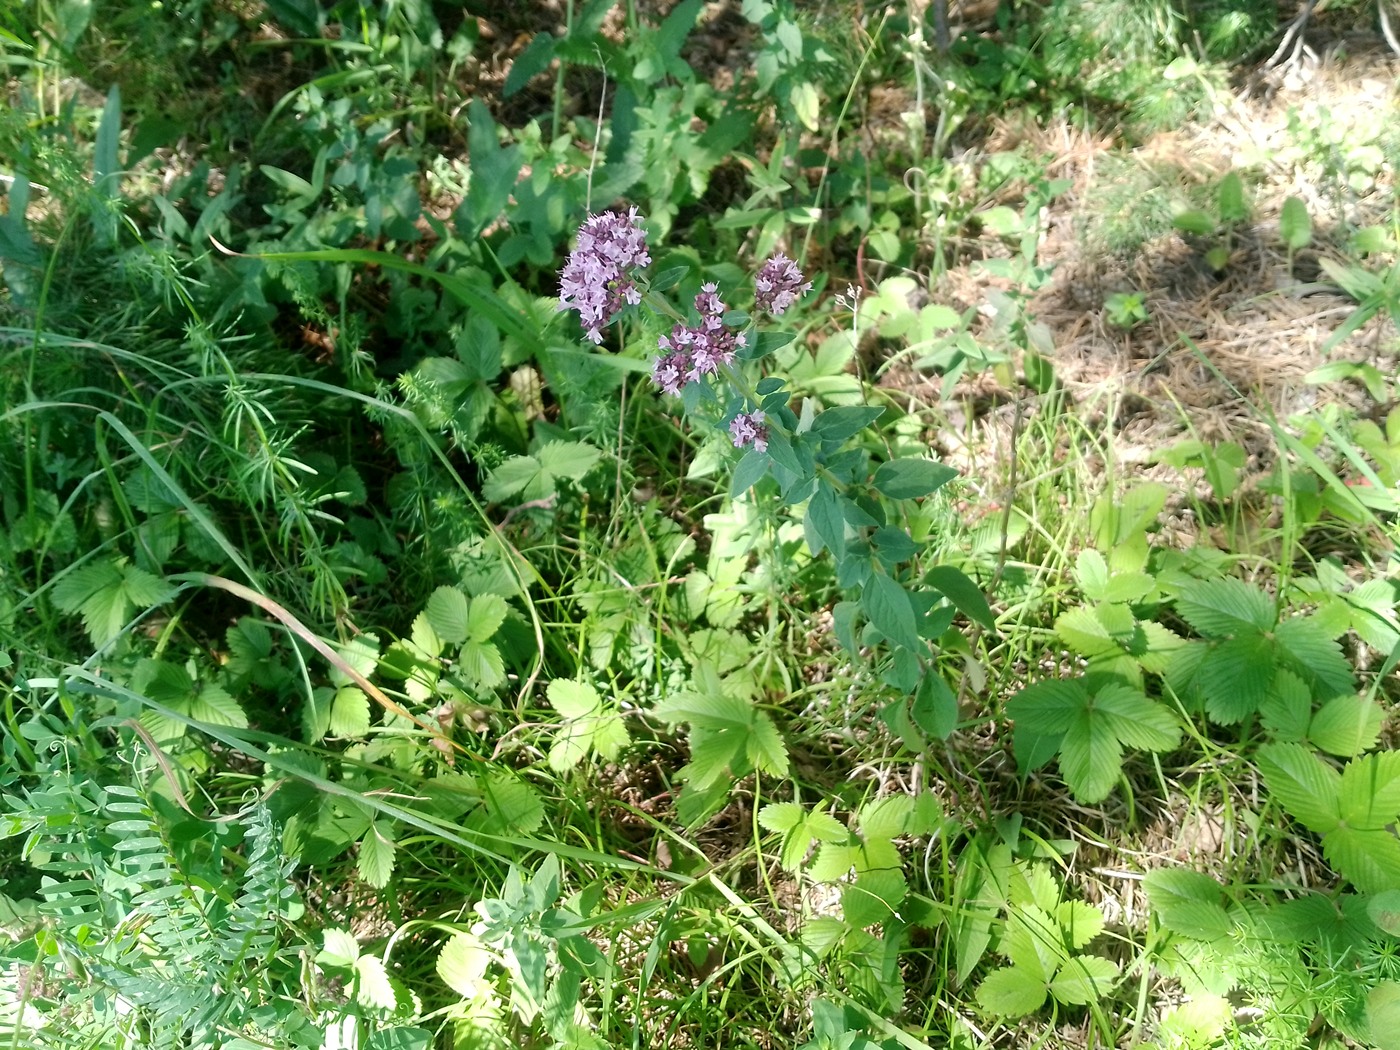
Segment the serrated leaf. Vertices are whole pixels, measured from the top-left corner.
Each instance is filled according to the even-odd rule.
[[[463,645],[459,655],[459,668],[463,678],[470,684],[481,689],[493,689],[505,681],[505,672],[503,659],[498,649],[494,644],[468,639]]]
[[[409,642],[417,651],[417,656],[430,659],[440,656],[447,644],[441,638],[433,628],[426,614],[421,612],[412,622]]]
[[[1098,691],[1093,700],[1093,717],[1103,719],[1121,742],[1132,747],[1153,751],[1162,751],[1175,747],[1180,742],[1181,728],[1172,712],[1165,706],[1149,699],[1139,691],[1123,685],[1109,685]]]
[[[846,877],[860,857],[860,847],[839,842],[823,842],[807,873],[814,881],[822,883],[834,883]]]
[[[551,706],[567,719],[579,719],[598,713],[602,707],[602,702],[598,692],[590,685],[576,680],[556,679],[548,683],[547,694]]]
[[[875,472],[872,483],[882,494],[893,499],[907,499],[924,497],[936,491],[958,476],[958,472],[954,468],[931,460],[908,458],[889,461],[880,465]]]
[[[1220,884],[1205,874],[1187,869],[1156,869],[1146,874],[1143,883],[1149,902],[1162,925],[1173,932],[1199,940],[1213,940],[1227,936],[1234,926],[1221,900],[1223,890]]]
[[[1121,775],[1122,751],[1119,740],[1107,722],[1086,712],[1066,731],[1060,746],[1059,764],[1061,773],[1077,800],[1088,803],[1100,802],[1108,796]]]
[[[468,623],[469,607],[467,596],[456,587],[442,586],[435,590],[426,603],[423,614],[436,637],[446,644],[460,644],[466,641],[469,635]]]
[[[396,849],[392,838],[382,831],[377,823],[372,823],[361,840],[357,861],[357,870],[362,880],[368,885],[376,889],[381,889],[388,884],[395,863]]]
[[[1339,695],[1328,701],[1314,714],[1308,729],[1308,738],[1322,751],[1342,757],[1351,757],[1362,753],[1376,744],[1384,718],[1384,712],[1374,700],[1357,695]]]
[[[1322,843],[1324,855],[1331,865],[1364,893],[1379,893],[1400,886],[1400,841],[1393,832],[1387,829],[1361,829],[1342,825],[1323,835]]]
[[[823,842],[840,843],[846,843],[849,839],[849,833],[846,827],[842,824],[836,818],[825,812],[813,812],[806,817],[805,828],[812,837]]]
[[[360,947],[354,936],[348,931],[337,928],[328,928],[323,931],[323,947],[316,957],[317,962],[326,965],[338,967],[351,967],[360,954]]]
[[[362,1007],[375,1010],[392,1011],[397,1007],[397,999],[387,973],[381,960],[372,955],[361,955],[354,963],[356,974],[355,997],[358,1004]]]
[[[1212,645],[1202,658],[1197,669],[1196,684],[1204,698],[1207,714],[1218,724],[1237,724],[1256,712],[1267,696],[1276,674],[1277,647],[1266,635],[1250,630],[1246,630],[1237,636]]]
[[[746,753],[749,760],[755,767],[765,772],[778,776],[786,776],[789,768],[788,752],[781,735],[772,721],[766,713],[756,710],[746,748]]]
[[[1352,665],[1343,653],[1340,644],[1330,636],[1325,627],[1312,618],[1299,616],[1286,619],[1279,624],[1274,633],[1275,642],[1281,655],[1312,687],[1317,697],[1321,699],[1354,691],[1355,685]]]
[[[861,808],[857,816],[857,825],[862,835],[868,839],[881,839],[890,840],[906,833],[909,818],[913,811],[914,801],[910,795],[899,794],[872,801]]]
[[[1258,763],[1271,796],[1290,814],[1313,831],[1324,834],[1337,827],[1340,820],[1338,798],[1342,783],[1341,775],[1303,746],[1292,743],[1277,743],[1264,746],[1259,752]]]
[[[335,737],[349,739],[357,739],[366,735],[370,726],[370,708],[368,699],[358,687],[348,686],[337,690],[331,708],[329,726],[329,734]]]
[[[588,443],[580,442],[550,441],[537,451],[536,457],[542,469],[557,477],[564,477],[574,481],[581,480],[601,459],[601,451]]]
[[[901,871],[897,869],[881,869],[862,872],[853,884],[843,889],[841,896],[842,913],[846,922],[853,927],[862,928],[883,922],[898,909],[907,894],[907,884]]]
[[[1018,730],[1025,730],[1038,735],[1059,735],[1075,725],[1080,713],[1087,709],[1090,696],[1081,681],[1055,679],[1032,684],[1023,689],[1008,701],[1005,708],[1007,716],[1014,721]]]
[[[1276,617],[1272,601],[1257,587],[1244,581],[1232,577],[1220,579],[1192,581],[1182,587],[1177,600],[1177,612],[1198,632],[1208,637],[1224,638],[1231,637],[1242,631],[1266,631],[1275,627]]]
[[[1110,992],[1117,981],[1119,973],[1117,965],[1108,959],[1093,955],[1073,956],[1060,969],[1050,983],[1050,994],[1060,1002],[1069,1005],[1087,1005],[1097,1001]]]
[[[138,608],[147,608],[163,604],[171,599],[178,593],[176,588],[163,579],[134,565],[127,564],[122,568],[123,582],[123,589],[129,601]]]
[[[1121,647],[1090,607],[1077,607],[1064,612],[1055,622],[1055,631],[1067,647],[1080,654],[1091,657],[1121,651]]]
[[[1076,560],[1075,576],[1080,589],[1089,600],[1097,602],[1103,600],[1110,578],[1107,562],[1099,552],[1090,547],[1080,552]]]
[[[531,456],[512,456],[503,461],[488,477],[482,488],[482,493],[486,500],[493,503],[500,503],[518,495],[525,501],[544,498],[554,492],[553,478],[543,470],[539,462]]]
[[[996,970],[989,974],[977,989],[976,998],[985,1010],[1000,1018],[1018,1018],[1035,1012],[1043,1006],[1048,996],[1048,989],[1044,981],[1020,967],[1012,966]]]
[[[239,703],[221,686],[214,682],[202,682],[192,694],[185,712],[192,718],[214,725],[227,726],[237,728],[247,728],[248,722],[247,717]]]
[[[861,608],[872,625],[892,643],[915,652],[921,651],[922,646],[917,631],[914,609],[907,591],[896,581],[882,572],[875,572],[860,598]]]
[[[535,789],[514,775],[503,771],[494,771],[481,776],[479,783],[484,808],[475,822],[480,831],[493,835],[533,834],[543,822],[545,814],[544,803]]]
[[[1385,751],[1348,762],[1342,773],[1338,797],[1340,817],[1349,825],[1365,829],[1384,828],[1400,820],[1400,751]]]
[[[484,986],[483,979],[493,958],[492,954],[476,935],[466,932],[457,932],[445,943],[438,955],[435,966],[436,971],[446,985],[464,999],[474,999]]]
[[[470,599],[466,625],[468,637],[476,642],[485,642],[494,636],[508,615],[509,605],[500,595],[487,593]]]
[[[815,492],[809,501],[803,521],[805,537],[809,548],[813,555],[819,555],[823,549],[830,549],[837,558],[841,557],[845,550],[845,524],[835,492],[830,486],[819,482]]]
[[[123,588],[124,578],[122,571],[114,561],[104,560],[80,566],[61,577],[53,589],[53,602],[64,612],[81,614],[84,627],[95,645],[102,645],[116,637],[129,619],[131,607]]]
[[[1306,738],[1312,712],[1312,694],[1306,683],[1291,671],[1279,669],[1269,692],[1258,708],[1262,723],[1275,740],[1282,742],[1300,742]]]
[[[805,812],[800,804],[793,802],[783,802],[766,804],[758,813],[758,821],[761,826],[772,832],[783,833],[805,824]]]
[[[1060,903],[1055,910],[1054,917],[1071,948],[1077,951],[1085,947],[1102,932],[1104,925],[1104,915],[1100,909],[1083,901],[1070,900]]]

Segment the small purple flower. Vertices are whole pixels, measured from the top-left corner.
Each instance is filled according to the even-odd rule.
[[[653,379],[659,389],[668,394],[678,394],[687,382],[716,374],[721,367],[732,363],[738,350],[746,345],[747,337],[723,325],[723,316],[727,308],[717,293],[717,286],[707,282],[693,301],[701,319],[697,325],[675,324],[669,334],[659,337],[658,345],[662,353],[654,364]]]
[[[625,303],[636,305],[641,301],[641,294],[631,276],[631,271],[650,265],[651,259],[646,248],[646,233],[639,223],[638,208],[632,207],[627,213],[607,212],[591,215],[580,228],[577,243],[561,273],[559,310],[572,309],[577,311],[588,338],[596,344],[602,343],[602,328],[611,322]]]
[[[812,287],[811,281],[804,281],[803,275],[794,262],[780,252],[766,261],[755,276],[755,312],[768,312],[776,316],[780,315]]]
[[[759,452],[765,452],[768,445],[768,431],[765,414],[759,409],[749,413],[739,413],[731,423],[729,429],[734,447],[741,448],[750,445]]]

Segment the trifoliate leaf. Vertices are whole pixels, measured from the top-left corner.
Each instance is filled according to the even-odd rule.
[[[356,979],[355,994],[357,1003],[364,1008],[378,1010],[391,1011],[396,1008],[397,999],[387,973],[381,960],[372,955],[361,955],[355,962]]]
[[[1275,676],[1277,652],[1275,645],[1265,634],[1243,628],[1239,635],[1212,645],[1201,660],[1197,672],[1196,683],[1204,698],[1207,714],[1218,724],[1237,724],[1256,712],[1267,696]]]
[[[467,596],[455,587],[441,586],[435,590],[426,603],[423,614],[436,637],[446,644],[462,644],[469,636],[469,604]]]
[[[372,822],[360,842],[357,864],[357,870],[362,880],[371,887],[380,889],[387,885],[395,863],[396,848],[392,839],[378,823]]]
[[[1266,631],[1274,627],[1276,616],[1273,601],[1256,586],[1232,577],[1219,579],[1192,581],[1182,587],[1176,603],[1177,612],[1196,630],[1207,637],[1226,638],[1245,630]]]
[[[464,999],[474,999],[484,986],[483,979],[493,959],[492,953],[476,935],[463,931],[455,934],[445,943],[437,958],[435,967],[438,974],[451,989]]]
[[[1335,696],[1321,707],[1312,718],[1307,734],[1309,739],[1321,750],[1333,755],[1349,757],[1360,754],[1376,745],[1384,718],[1384,712],[1374,700],[1352,694]]]
[[[1258,763],[1271,796],[1291,815],[1315,832],[1325,834],[1336,828],[1340,820],[1338,797],[1342,784],[1341,775],[1304,746],[1292,743],[1277,743],[1264,746],[1259,752]]]
[[[266,625],[250,617],[240,617],[235,624],[227,629],[225,637],[229,653],[226,665],[230,673],[237,677],[254,674],[262,663],[271,659],[273,651],[272,634]]]
[[[94,644],[102,645],[114,638],[128,622],[132,607],[124,590],[124,577],[121,569],[114,561],[102,560],[80,566],[61,577],[53,589],[53,602],[64,612],[81,614],[84,627]]]
[[[346,686],[336,691],[331,707],[328,732],[332,736],[344,739],[356,739],[365,736],[370,728],[370,705],[367,697],[358,687]]]
[[[536,457],[544,470],[557,477],[564,477],[574,481],[581,480],[599,461],[601,457],[600,450],[584,442],[551,441],[545,445],[536,453]]]
[[[1033,1013],[1042,1007],[1048,995],[1047,983],[1020,967],[1012,966],[996,970],[989,974],[978,988],[976,994],[977,1000],[986,1011],[1000,1018],[1017,1018]]]
[[[1098,1001],[1111,991],[1118,978],[1119,972],[1117,965],[1110,960],[1097,956],[1086,955],[1070,957],[1050,982],[1050,992],[1059,1002],[1069,1005],[1085,1005]]]

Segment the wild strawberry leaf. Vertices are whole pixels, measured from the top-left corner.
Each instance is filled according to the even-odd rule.
[[[1325,834],[1337,827],[1341,819],[1338,798],[1342,783],[1341,775],[1304,746],[1292,743],[1276,743],[1260,748],[1258,764],[1271,795],[1290,814],[1315,832]]]

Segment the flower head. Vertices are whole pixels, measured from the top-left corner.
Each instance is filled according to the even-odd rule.
[[[632,207],[627,213],[607,212],[591,215],[580,228],[577,243],[561,273],[559,310],[572,309],[577,311],[588,338],[596,344],[602,342],[601,329],[610,323],[626,302],[635,305],[641,301],[641,294],[632,278],[632,271],[650,264],[651,260],[646,248],[644,229],[640,226],[637,207]]]
[[[780,315],[812,287],[811,281],[804,281],[803,275],[794,262],[780,252],[766,261],[755,276],[755,312],[767,311],[775,316]]]
[[[759,409],[748,413],[740,413],[730,424],[729,429],[734,447],[741,448],[750,445],[759,452],[766,451],[768,444],[768,431],[765,414]]]
[[[696,311],[701,316],[697,325],[675,324],[669,334],[659,337],[658,344],[662,354],[654,361],[653,380],[664,393],[676,395],[689,381],[716,374],[721,366],[732,364],[738,350],[746,345],[746,336],[726,326],[722,320],[727,308],[718,295],[716,284],[706,283],[694,300]]]

